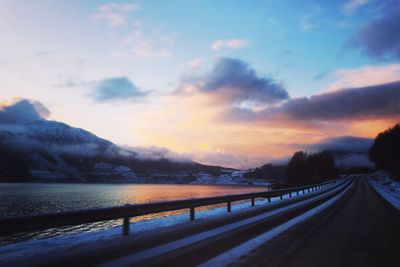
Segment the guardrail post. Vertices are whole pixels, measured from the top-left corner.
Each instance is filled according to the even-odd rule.
[[[130,223],[129,221],[129,217],[125,217],[124,219],[123,217],[123,235],[129,235],[129,227]]]
[[[292,195],[292,192],[289,192],[289,196],[291,199]]]
[[[270,197],[266,198],[268,199],[268,203],[272,202],[271,201],[271,198]]]
[[[231,202],[228,201],[227,204],[227,212],[231,212]]]
[[[192,207],[190,209],[190,219],[191,221],[195,220],[195,209],[196,208]]]
[[[255,199],[253,197],[251,200],[251,206],[255,206]]]
[[[281,193],[280,198],[281,201],[283,199],[283,195]]]

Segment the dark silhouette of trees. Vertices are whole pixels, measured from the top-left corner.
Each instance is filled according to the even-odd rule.
[[[299,151],[294,153],[294,154],[290,160],[287,167],[287,182],[289,186],[296,186],[305,185],[307,182],[307,171],[308,167],[307,165],[308,157],[307,153],[306,153],[302,151]]]
[[[286,165],[280,165],[269,163],[268,163],[264,165],[255,169],[244,174],[244,177],[250,179],[259,179],[269,181],[271,181],[275,183],[285,183],[286,181]]]
[[[308,153],[301,151],[299,151],[294,153],[288,164],[287,169],[287,180],[288,186],[300,186],[310,184],[318,183],[330,180],[335,179],[337,172],[334,161],[334,157],[329,152],[323,151],[315,153]]]
[[[369,157],[371,161],[375,163],[378,168],[386,171],[395,179],[400,180],[400,124],[397,124],[393,127],[388,129],[383,132],[379,133],[375,140],[373,145],[369,151]]]

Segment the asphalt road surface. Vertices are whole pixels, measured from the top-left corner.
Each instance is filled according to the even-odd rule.
[[[233,264],[233,266],[305,266],[309,267],[318,266],[331,267],[344,266],[400,266],[400,221],[399,213],[374,192],[365,181],[366,175],[357,178],[355,191],[335,208],[321,215],[290,230],[274,239]]]

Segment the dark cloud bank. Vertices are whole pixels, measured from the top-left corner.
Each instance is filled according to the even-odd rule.
[[[207,75],[200,77],[186,77],[181,84],[180,87],[184,87],[185,83],[195,84],[197,92],[203,93],[214,94],[219,102],[227,104],[239,104],[246,101],[253,102],[258,104],[275,103],[289,98],[289,95],[283,86],[271,78],[261,77],[256,73],[254,69],[245,62],[239,59],[227,58],[221,58],[217,60],[212,69]]]
[[[389,0],[385,1],[376,1],[376,6],[373,8],[380,10],[381,15],[366,24],[357,32],[353,35],[349,42],[353,46],[361,49],[366,54],[374,58],[380,59],[385,58],[393,58],[400,59],[400,2],[396,0]]]
[[[346,89],[334,92],[317,95],[307,98],[298,98],[292,99],[283,105],[279,111],[295,119],[306,120],[354,119],[365,118],[376,118],[388,116],[396,116],[400,114],[400,82],[353,89]]]
[[[14,124],[25,123],[37,120],[48,118],[50,114],[50,112],[44,105],[37,101],[29,100],[25,99],[21,99],[16,101],[10,105],[0,108],[0,124]]]
[[[217,103],[228,107],[222,117],[232,121],[263,121],[267,123],[294,122],[298,123],[309,122],[325,122],[336,120],[375,119],[390,117],[399,117],[400,111],[400,81],[384,84],[355,88],[344,89],[332,92],[328,92],[308,97],[290,98],[288,92],[282,85],[271,78],[260,77],[247,63],[239,59],[225,58],[220,58],[208,74],[200,77],[187,77],[182,80],[178,88],[178,93],[186,93],[185,88],[190,85],[188,92],[193,91],[197,93],[211,94]],[[258,107],[257,111],[254,107]]]
[[[347,89],[315,95],[310,97],[294,98],[290,99],[278,106],[273,106],[257,112],[247,109],[241,109],[235,108],[229,111],[226,115],[232,120],[259,120],[272,121],[281,119],[291,121],[305,121],[303,122],[316,121],[349,120],[362,119],[376,119],[390,117],[395,118],[400,116],[400,82],[391,83],[359,88]]]

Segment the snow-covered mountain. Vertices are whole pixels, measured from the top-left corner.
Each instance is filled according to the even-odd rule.
[[[120,147],[85,130],[73,127],[60,122],[44,120],[39,120],[28,123],[12,125],[0,124],[0,181],[49,181],[60,182],[64,181],[85,182],[134,182],[155,183],[164,182],[185,183],[196,182],[199,175],[213,177],[226,176],[231,170],[215,166],[209,166],[190,161],[176,161],[161,157],[148,159],[142,157],[134,151]]]

